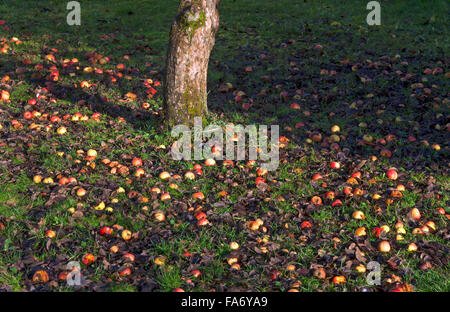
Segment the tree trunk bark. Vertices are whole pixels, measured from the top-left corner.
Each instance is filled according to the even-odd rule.
[[[219,16],[218,7],[220,0],[181,0],[176,16],[171,28],[169,46],[168,50],[164,91],[164,117],[167,125],[172,126],[179,124],[192,125],[194,118],[198,116],[203,117],[207,112],[207,73],[210,54],[215,42],[215,35],[219,26]]]

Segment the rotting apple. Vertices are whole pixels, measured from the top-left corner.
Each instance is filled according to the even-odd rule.
[[[87,254],[85,254],[82,258],[82,262],[86,265],[88,266],[95,262],[96,258],[93,254],[89,253]]]
[[[134,255],[130,253],[127,253],[123,255],[123,258],[129,261],[133,262],[135,261],[135,257]]]

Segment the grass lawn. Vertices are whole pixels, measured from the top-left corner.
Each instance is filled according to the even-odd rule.
[[[66,25],[66,0],[0,0],[0,49],[0,90],[10,94],[0,104],[0,289],[18,291],[73,291],[64,279],[69,261],[81,262],[82,291],[171,291],[179,287],[187,291],[291,291],[391,291],[395,289],[421,291],[449,291],[449,86],[449,3],[441,0],[381,1],[382,26],[367,26],[367,1],[221,0],[221,24],[209,65],[208,123],[217,125],[234,124],[280,125],[281,144],[279,168],[264,175],[265,183],[257,186],[258,165],[236,160],[231,168],[219,160],[215,166],[205,166],[203,161],[174,161],[169,152],[174,139],[161,125],[163,72],[170,25],[179,1],[138,0],[82,1],[81,27]],[[371,260],[381,263],[381,285],[368,285],[364,269]],[[183,176],[197,164],[202,164],[203,174],[190,181]],[[135,156],[143,160],[144,175],[136,178]],[[384,240],[390,243],[390,252],[380,252],[377,245]],[[389,179],[386,174],[389,168],[397,168],[398,180]],[[209,225],[198,225],[199,212],[204,212]],[[111,236],[98,233],[104,226],[113,228]],[[411,218],[411,209],[419,208],[421,219]],[[94,263],[82,263],[88,253],[95,257]],[[172,174],[169,180],[159,179],[163,170]],[[354,219],[354,211],[364,212],[365,219]],[[191,198],[197,191],[206,195],[203,200]],[[130,240],[122,239],[124,229],[133,234]],[[355,231],[364,226],[367,235],[357,236]],[[248,226],[258,218],[262,224],[253,229]],[[161,193],[170,193],[171,200],[161,201]],[[76,182],[65,184],[60,178],[76,178]],[[45,271],[49,278],[38,279],[38,271]],[[97,157],[86,157],[89,149],[97,151]],[[34,182],[36,175],[54,180]],[[337,275],[345,277],[345,283],[335,284]],[[341,163],[339,169],[329,168],[332,161]],[[416,252],[407,251],[412,242],[418,247]],[[85,196],[76,195],[79,189],[87,190]],[[401,221],[404,234],[395,226]],[[317,172],[323,179],[312,179]],[[331,132],[335,124],[341,131]]]

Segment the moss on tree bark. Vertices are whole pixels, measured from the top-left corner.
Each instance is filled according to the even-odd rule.
[[[203,117],[207,112],[207,73],[210,54],[215,42],[215,36],[219,26],[219,18],[218,5],[221,0],[182,0],[171,28],[169,45],[167,57],[166,73],[164,87],[164,116],[167,126],[173,126],[179,124],[191,125],[195,117]]]

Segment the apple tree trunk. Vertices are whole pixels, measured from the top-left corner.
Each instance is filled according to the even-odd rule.
[[[164,116],[167,126],[173,126],[179,124],[192,125],[195,117],[203,117],[207,112],[207,73],[210,54],[215,42],[215,36],[219,26],[219,16],[218,7],[220,0],[181,0],[177,13],[170,30],[170,40],[167,55],[167,60],[164,90]]]

